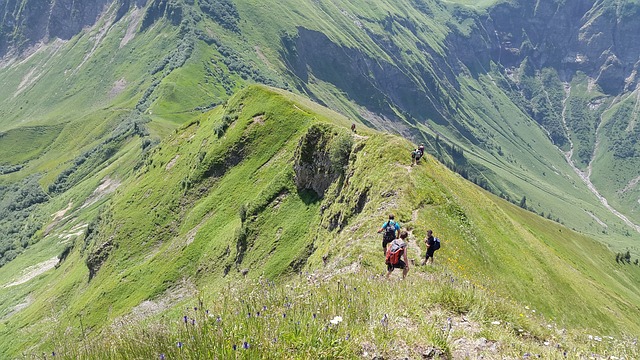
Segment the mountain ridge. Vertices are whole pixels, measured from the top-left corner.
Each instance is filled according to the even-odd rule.
[[[126,148],[130,151],[83,185],[84,195],[76,189],[65,193],[56,200],[65,211],[43,239],[0,270],[0,279],[12,289],[1,293],[3,306],[2,333],[9,351],[27,346],[51,350],[60,329],[70,327],[77,338],[100,336],[102,327],[123,316],[133,316],[144,301],[171,302],[171,293],[185,281],[186,289],[203,287],[211,295],[243,278],[285,281],[300,272],[345,271],[355,264],[366,272],[384,272],[375,230],[387,212],[394,211],[401,224],[412,232],[411,258],[418,262],[422,252],[419,242],[427,228],[434,227],[444,243],[438,258],[443,277],[489,289],[510,301],[534,307],[563,326],[574,325],[616,335],[632,329],[640,290],[635,285],[640,268],[619,266],[612,262],[605,246],[490,195],[452,172],[429,156],[412,168],[406,153],[412,145],[403,139],[361,127],[352,135],[348,119],[294,95],[262,87],[251,87],[167,137],[138,164],[141,140],[134,138]],[[18,285],[14,276],[26,259],[47,259],[60,253],[57,267]],[[110,195],[84,207],[100,185],[131,172],[124,168],[135,169]],[[341,148],[344,136],[353,139],[347,159],[331,150]],[[303,174],[306,167],[327,185],[310,192],[316,182]],[[600,307],[604,301],[617,315],[612,317]],[[419,277],[425,270],[415,267],[409,275]],[[26,335],[19,340],[9,335],[17,331]],[[238,153],[253,152],[239,161]],[[29,304],[24,310],[9,304]],[[344,168],[332,166],[333,161],[344,164]],[[331,173],[343,175],[321,179]],[[576,310],[576,297],[582,306]]]

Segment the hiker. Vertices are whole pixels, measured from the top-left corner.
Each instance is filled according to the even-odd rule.
[[[386,256],[387,244],[397,238],[400,233],[400,224],[394,221],[394,214],[389,214],[389,220],[383,224],[381,228],[376,232],[379,233],[384,232],[383,235],[382,245],[383,251]]]
[[[399,238],[395,239],[390,243],[389,242],[386,257],[387,271],[386,277],[388,278],[395,268],[403,269],[403,278],[404,280],[409,270],[409,264],[407,258],[407,244],[405,241],[408,235],[407,231],[401,231]]]
[[[412,159],[412,166],[415,165],[417,165],[420,159],[424,154],[424,145],[421,144],[420,146],[413,151],[411,155]]]
[[[434,238],[432,234],[432,230],[427,230],[427,238],[425,239],[425,243],[427,247],[425,258],[422,263],[422,265],[428,264],[426,263],[429,262],[433,265],[434,257],[434,252],[440,248],[440,240],[436,238]]]
[[[354,123],[352,123],[351,127],[351,131],[354,133],[356,133],[356,124]]]

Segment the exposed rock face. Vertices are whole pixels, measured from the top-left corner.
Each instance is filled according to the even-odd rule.
[[[105,8],[112,4],[115,0],[85,0],[81,1],[67,0],[0,0],[0,57],[4,56],[11,50],[22,50],[39,42],[55,38],[64,39],[69,39],[79,33],[84,27],[93,25]],[[116,0],[118,8],[118,17],[123,16],[135,0]],[[142,6],[147,0],[138,0],[137,5]]]
[[[299,190],[312,190],[321,198],[334,180],[339,177],[339,173],[335,172],[332,165],[329,154],[329,143],[331,139],[331,134],[329,126],[315,125],[309,129],[308,133],[302,138],[296,150],[294,167],[295,177],[295,183]]]
[[[628,78],[638,66],[640,58],[640,24],[637,20],[640,15],[640,4],[629,2],[606,2],[591,0],[575,0],[577,1],[512,2],[500,4],[490,9],[488,15],[479,20],[487,27],[487,32],[495,34],[494,42],[498,46],[492,46],[492,58],[507,67],[517,66],[526,58],[530,59],[536,68],[553,67],[568,76],[579,70],[594,78],[604,91],[610,94],[615,94],[637,82],[637,78]]]

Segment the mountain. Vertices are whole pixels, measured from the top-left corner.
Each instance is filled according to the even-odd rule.
[[[296,95],[262,87],[248,87],[220,106],[194,118],[141,157],[142,139],[135,139],[125,146],[125,153],[81,185],[62,194],[56,202],[64,207],[47,228],[43,238],[1,269],[3,357],[11,357],[22,351],[32,354],[55,352],[65,357],[100,357],[100,353],[131,346],[112,346],[121,333],[104,343],[99,340],[112,330],[104,325],[130,324],[136,337],[142,334],[135,324],[141,321],[160,321],[159,314],[181,320],[184,307],[216,307],[224,293],[239,292],[236,311],[245,309],[240,299],[253,297],[252,282],[275,280],[286,295],[287,278],[297,288],[306,284],[307,276],[296,280],[296,273],[311,274],[331,295],[335,278],[379,294],[368,300],[362,291],[356,301],[374,303],[382,300],[387,281],[368,274],[384,274],[379,235],[374,232],[390,210],[411,234],[409,256],[419,263],[426,229],[433,227],[444,241],[435,269],[413,266],[404,292],[411,295],[416,288],[433,289],[399,301],[446,307],[445,314],[468,316],[477,326],[491,328],[496,320],[510,323],[502,331],[512,334],[523,328],[549,340],[564,326],[624,340],[624,334],[635,334],[640,291],[637,285],[640,267],[616,263],[603,245],[508,203],[457,176],[430,156],[413,168],[404,154],[412,147],[405,139],[361,127],[351,134],[348,119]],[[398,322],[400,316],[417,326],[420,316],[382,310]],[[520,316],[525,306],[538,311],[546,320]],[[382,326],[376,318],[360,318],[361,326]],[[570,349],[580,336],[555,341]],[[154,349],[161,333],[150,332],[149,346]],[[334,309],[333,315],[347,313],[347,303]],[[428,346],[432,339],[417,340],[420,346]],[[260,299],[248,312],[260,311]],[[539,346],[520,339],[521,346]],[[396,353],[377,346],[376,352]],[[362,334],[362,341],[371,341],[370,335]],[[345,323],[346,331],[359,331]],[[492,341],[504,342],[494,333]],[[545,320],[556,330],[547,330]],[[628,342],[623,349],[634,349]]]
[[[616,255],[587,237],[637,258],[638,223],[637,82],[637,2],[590,1],[529,3],[494,1],[473,2],[401,1],[392,2],[190,1],[53,2],[0,0],[0,81],[0,267],[4,348],[7,356],[53,344],[63,326],[98,330],[147,301],[173,298],[167,290],[183,281],[215,291],[239,273],[283,279],[301,271],[318,271],[331,251],[333,238],[369,239],[331,264],[337,269],[355,263],[377,273],[383,270],[377,259],[372,232],[388,211],[401,212],[402,221],[411,224],[418,240],[428,225],[453,239],[443,266],[457,276],[473,276],[478,285],[491,278],[500,298],[508,297],[520,304],[532,304],[563,324],[619,333],[631,328],[638,308],[635,267],[615,261]],[[379,135],[371,129],[384,130],[425,145],[435,159],[493,193],[543,216],[521,212],[463,182],[430,159],[428,170],[406,170],[415,183],[404,191],[379,187],[404,171],[412,145],[396,137]],[[323,178],[294,171],[310,158],[298,141],[315,130],[320,144],[337,148],[320,156]],[[333,163],[341,156],[372,159],[360,146],[379,157],[368,165]],[[267,120],[280,96],[292,102],[277,106],[279,127]],[[383,199],[408,196],[408,203],[384,205]],[[250,86],[254,82],[291,91],[299,95]],[[264,225],[274,221],[288,224],[275,232]],[[343,128],[358,122],[356,137]],[[364,171],[358,180],[351,179],[355,170]],[[422,213],[439,221],[422,222]],[[234,132],[235,127],[251,129],[246,134]],[[543,279],[545,292],[532,282]],[[254,130],[264,123],[270,131]],[[582,299],[584,307],[567,300]]]

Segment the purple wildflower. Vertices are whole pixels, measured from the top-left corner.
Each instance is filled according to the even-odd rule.
[[[234,345],[233,343],[232,348],[234,351],[237,349],[237,345],[235,344]]]
[[[286,318],[286,313],[283,313],[283,318]]]
[[[382,326],[387,327],[388,325],[388,315],[386,314],[384,314],[383,319],[382,317],[381,322]]]
[[[313,315],[313,319],[316,319],[317,318],[317,314],[315,313],[313,313],[312,317]]]
[[[51,353],[52,357],[53,357],[57,356],[56,355],[55,351],[52,351],[52,355]]]
[[[188,318],[185,314],[185,316],[183,316],[183,320],[185,324],[188,322]]]
[[[198,307],[194,307],[194,311],[198,311]]]
[[[257,311],[256,316],[259,317],[260,317],[260,311]]]
[[[273,343],[276,343],[277,341],[277,337],[274,337],[272,340]]]
[[[163,353],[161,353],[159,357],[160,360],[165,360],[165,354]]]
[[[345,339],[347,342],[350,338],[350,333],[348,333],[345,338]]]
[[[249,312],[247,316],[249,318],[251,318],[251,312]]]
[[[191,321],[193,326],[194,324],[195,326],[196,321],[197,320],[193,319]]]
[[[207,314],[209,314],[209,310],[207,308],[205,311],[205,314],[209,315]]]
[[[266,311],[267,310],[267,306],[263,306],[262,310],[263,308],[263,311]]]
[[[250,346],[248,342],[245,341],[243,344],[243,348],[245,349],[249,349]]]
[[[179,341],[177,342],[177,346],[180,350],[183,346],[183,343]]]
[[[216,319],[217,322],[221,322],[222,318],[221,320],[221,316],[217,316]]]

